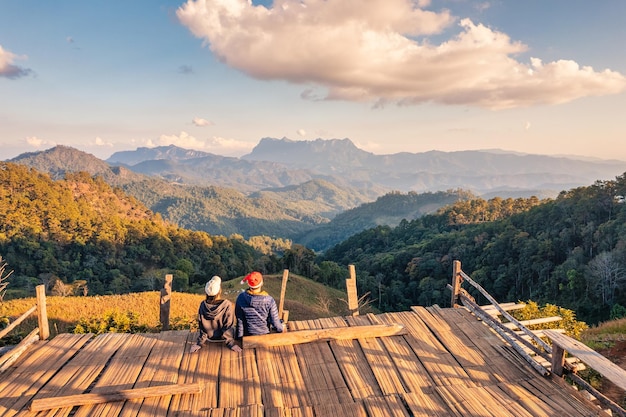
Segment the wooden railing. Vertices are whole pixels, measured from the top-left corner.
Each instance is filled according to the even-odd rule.
[[[452,291],[451,302],[452,307],[465,307],[493,329],[504,339],[535,369],[544,376],[552,374],[559,376],[567,375],[575,382],[593,395],[601,404],[610,409],[617,416],[626,417],[626,410],[596,390],[589,384],[576,374],[578,369],[585,368],[581,365],[576,364],[581,362],[597,371],[620,387],[626,388],[626,372],[595,351],[583,346],[581,342],[564,335],[558,330],[531,331],[525,325],[536,324],[560,320],[560,317],[550,317],[537,320],[519,321],[509,314],[507,308],[497,302],[492,296],[461,269],[461,262],[457,260],[453,264],[452,284],[447,287]],[[466,282],[480,292],[491,304],[486,306],[479,306],[475,300],[461,285]],[[552,341],[552,346],[544,341],[539,335],[540,334]],[[564,351],[570,352],[570,358],[565,358]],[[501,315],[507,322],[502,322],[496,315]],[[581,358],[572,356],[577,353]],[[517,305],[511,303],[508,307]]]
[[[0,372],[3,372],[13,364],[26,349],[30,345],[38,340],[46,340],[50,336],[49,325],[47,315],[45,288],[44,284],[36,287],[36,305],[31,308],[11,323],[4,329],[0,333],[0,340],[30,316],[35,313],[37,314],[38,323],[38,327],[36,328],[17,345],[0,357]]]

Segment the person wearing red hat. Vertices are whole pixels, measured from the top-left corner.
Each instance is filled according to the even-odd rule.
[[[283,332],[284,328],[283,324],[279,318],[277,305],[273,297],[266,292],[262,290],[263,281],[263,277],[261,273],[254,271],[247,275],[241,282],[241,284],[247,284],[249,288],[238,296],[235,305],[235,314],[237,323],[236,328],[236,338],[240,340],[243,336],[269,334],[272,328],[277,332]]]

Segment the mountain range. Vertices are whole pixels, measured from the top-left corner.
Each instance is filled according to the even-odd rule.
[[[583,158],[522,154],[495,150],[443,152],[439,151],[377,155],[358,148],[348,139],[297,141],[286,139],[263,138],[250,153],[239,158],[232,158],[178,148],[174,146],[149,148],[114,153],[106,162],[115,165],[124,165],[137,172],[187,183],[217,185],[236,188],[244,193],[271,187],[282,187],[299,184],[312,179],[325,179],[340,186],[348,186],[382,195],[388,191],[423,192],[462,188],[479,195],[498,193],[500,197],[517,197],[531,194],[554,195],[563,190],[592,183],[597,180],[612,179],[626,170],[626,162],[611,160],[590,160]]]
[[[396,225],[404,218],[410,220],[458,200],[474,197],[553,197],[561,191],[612,178],[626,171],[626,162],[519,154],[500,151],[476,151],[409,153],[377,155],[359,149],[348,139],[301,141],[265,138],[249,154],[237,159],[173,146],[145,148],[115,153],[105,161],[71,147],[58,146],[45,151],[22,154],[9,161],[26,165],[59,179],[69,172],[81,171],[100,176],[109,184],[120,188],[172,223],[193,230],[201,230],[217,235],[241,234],[245,237],[263,235],[286,238],[323,250],[359,231],[379,225]]]

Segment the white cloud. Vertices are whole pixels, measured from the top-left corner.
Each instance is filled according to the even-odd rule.
[[[192,122],[193,122],[194,125],[200,127],[211,126],[215,124],[211,121],[207,120],[203,118],[195,117]]]
[[[250,143],[227,138],[218,137],[214,137],[207,139],[199,139],[184,131],[177,135],[162,135],[156,140],[150,140],[146,141],[146,146],[149,147],[174,145],[182,148],[199,150],[225,156],[239,156],[251,151],[255,144]]]
[[[302,129],[299,129],[295,132],[300,136],[305,136],[307,134],[306,130]]]
[[[25,142],[30,146],[34,147],[35,148],[48,147],[52,147],[56,146],[56,143],[52,142],[33,136],[25,138]]]
[[[302,97],[313,97],[311,85],[325,88],[324,98],[329,99],[373,102],[380,106],[390,103],[413,105],[426,102],[460,105],[470,105],[496,109],[567,102],[582,97],[619,93],[626,88],[626,78],[618,72],[608,70],[600,71],[563,60],[538,65],[536,58],[529,63],[518,62],[514,57],[528,48],[521,43],[512,41],[508,35],[464,18],[459,21],[461,31],[438,44],[431,44],[428,35],[442,35],[456,20],[448,11],[434,12],[422,9],[429,1],[395,0],[275,0],[272,8],[252,5],[248,0],[189,0],[177,10],[178,19],[195,35],[205,40],[214,54],[226,64],[258,79],[276,79],[308,85]]]
[[[18,66],[14,64],[15,60],[21,59],[22,60],[27,58],[24,56],[19,56],[5,49],[0,45],[0,77],[4,77],[14,79],[29,75],[32,71],[32,70]]]
[[[107,147],[111,147],[114,145],[110,142],[108,142],[103,139],[100,137],[96,137],[94,141],[94,145],[97,146]]]

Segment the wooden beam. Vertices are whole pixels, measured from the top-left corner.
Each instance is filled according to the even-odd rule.
[[[553,372],[558,375],[562,375],[562,369],[564,361],[564,351],[567,351],[569,354],[578,358],[589,367],[597,371],[604,377],[608,379],[623,390],[626,390],[626,371],[597,352],[583,344],[583,343],[558,332],[554,332],[549,330],[544,330],[544,334],[553,342],[553,355],[552,360]]]
[[[273,333],[262,335],[247,336],[243,338],[242,344],[244,348],[251,348],[277,346],[291,345],[322,341],[359,339],[402,335],[407,334],[407,330],[401,324],[392,324],[390,325],[373,325],[342,327],[335,328],[303,330],[280,333]]]
[[[39,328],[35,328],[31,333],[19,342],[20,343],[10,350],[1,357],[0,358],[0,373],[6,371],[19,357],[29,346],[40,340],[39,333]]]
[[[45,285],[38,285],[36,288],[37,310],[38,320],[39,334],[40,340],[44,340],[48,339],[50,334],[46,303]]]
[[[539,324],[543,324],[552,322],[561,321],[563,317],[557,316],[549,317],[541,318],[526,320],[519,321],[519,324],[522,324],[523,326],[527,326]],[[519,328],[517,323],[507,322],[502,324],[509,329],[515,329]]]
[[[288,279],[289,271],[288,269],[284,269],[283,273],[279,303],[278,310],[279,317],[282,318],[283,314],[286,289]]]
[[[6,335],[15,328],[37,310],[37,304],[30,309],[15,320],[7,327],[1,331],[0,332],[0,339]]]
[[[359,315],[358,297],[356,282],[356,274],[354,265],[348,265],[349,277],[346,281],[346,285],[348,301],[348,308],[350,311],[353,316]]]
[[[128,400],[133,399],[172,395],[183,394],[194,394],[202,392],[204,386],[200,383],[190,383],[186,384],[179,384],[154,386],[143,388],[129,389],[105,393],[90,393],[58,397],[35,399],[30,403],[29,411],[39,411],[57,408],[68,408],[76,406]]]
[[[168,331],[170,324],[170,319],[171,297],[172,290],[173,274],[166,274],[165,277],[164,287],[160,290],[160,315],[161,331]]]
[[[508,303],[503,303],[499,306],[505,311],[510,311],[515,310],[522,309],[527,305],[523,303],[517,303],[512,302]],[[483,310],[491,315],[496,316],[500,314],[496,307],[490,304],[485,305],[480,306]]]
[[[453,263],[453,267],[451,291],[452,291],[451,300],[451,307],[455,308],[459,306],[458,300],[462,281],[461,273],[461,262],[456,259]]]

